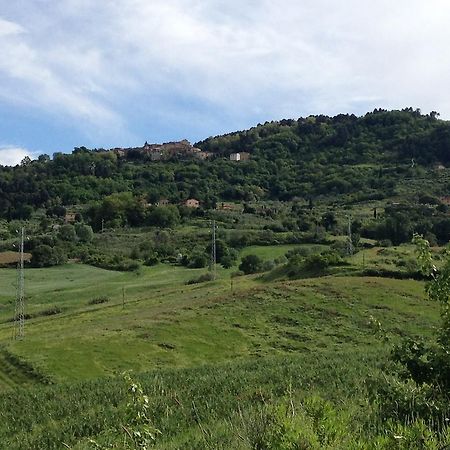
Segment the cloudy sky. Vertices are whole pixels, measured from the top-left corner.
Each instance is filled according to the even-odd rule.
[[[443,119],[450,119],[450,59],[447,47],[450,42],[450,2],[446,0],[240,0],[0,0],[0,164],[14,164],[25,156],[72,150],[73,146],[106,147],[141,145],[144,141],[161,142],[186,138],[193,142],[211,135],[247,128],[260,122],[322,113],[331,115],[342,112],[361,114],[376,107],[392,108],[419,107],[425,112],[437,109]]]

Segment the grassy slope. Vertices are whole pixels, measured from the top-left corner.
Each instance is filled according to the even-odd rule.
[[[386,358],[390,347],[382,338],[387,335],[392,343],[402,335],[426,335],[432,333],[440,315],[437,306],[424,300],[422,283],[417,281],[362,277],[331,276],[304,280],[265,282],[257,275],[234,278],[231,286],[230,274],[237,269],[221,270],[217,281],[194,285],[184,284],[204,271],[164,265],[143,269],[140,274],[114,272],[76,264],[61,267],[26,270],[27,311],[35,317],[27,321],[25,341],[11,340],[15,273],[12,269],[0,269],[0,283],[4,288],[0,296],[0,392],[0,441],[8,443],[8,448],[60,448],[63,441],[78,449],[90,448],[86,437],[93,436],[107,444],[108,435],[102,432],[121,423],[125,398],[124,383],[112,376],[129,369],[148,373],[138,376],[152,400],[152,416],[163,433],[158,448],[251,448],[256,445],[263,416],[259,405],[271,408],[272,402],[282,402],[288,390],[296,403],[315,393],[339,405],[351,419],[351,428],[356,431],[363,426],[370,409],[364,400],[365,379],[377,373],[377,364]],[[366,251],[366,266],[383,266],[398,258],[410,255],[411,248]],[[255,253],[267,260],[282,255],[293,246],[249,247],[240,255]],[[47,377],[58,384],[51,387],[38,387],[9,395],[11,386],[44,382]],[[107,295],[111,300],[101,304],[90,304],[91,299]],[[62,312],[47,316],[42,313],[58,305]],[[361,266],[360,253],[353,258],[353,270]],[[372,317],[383,324],[381,334]],[[127,302],[122,306],[122,288]],[[19,420],[17,408],[23,410]]]
[[[27,322],[26,339],[20,342],[11,342],[11,322],[6,322],[13,315],[13,305],[9,302],[13,294],[14,270],[0,270],[0,280],[6,288],[0,299],[0,342],[10,350],[56,381],[79,380],[114,374],[126,369],[141,371],[164,367],[188,367],[240,358],[271,356],[295,352],[306,353],[332,349],[345,352],[356,347],[361,351],[373,344],[373,333],[369,325],[370,316],[377,318],[387,330],[397,335],[405,333],[414,334],[431,329],[437,318],[437,307],[422,300],[423,285],[419,282],[382,279],[329,277],[291,282],[263,283],[255,276],[234,278],[232,294],[228,271],[220,271],[221,278],[215,282],[186,286],[184,282],[202,272],[163,265],[145,269],[140,275],[112,272],[85,266],[71,264],[61,268],[27,270],[28,311],[36,316]],[[53,305],[61,305],[62,313],[49,316],[38,315]],[[90,299],[106,294],[112,299],[105,304],[89,305]],[[280,250],[264,248],[264,253],[278,254]],[[125,288],[126,305],[122,308],[122,288]]]
[[[363,424],[370,408],[364,402],[364,379],[377,372],[377,363],[384,360],[390,348],[382,338],[386,333],[393,342],[401,335],[430,334],[437,323],[439,308],[423,299],[423,284],[417,281],[354,277],[330,277],[269,283],[264,283],[255,276],[235,278],[232,294],[228,271],[219,271],[220,279],[215,282],[186,286],[183,282],[201,272],[162,265],[145,269],[141,275],[116,273],[73,264],[64,267],[26,272],[32,298],[30,308],[45,308],[64,298],[64,312],[58,315],[32,319],[27,324],[26,340],[19,342],[10,342],[10,322],[0,325],[0,341],[4,346],[59,383],[53,387],[28,390],[10,396],[7,392],[0,396],[0,439],[13,449],[25,444],[30,448],[60,448],[63,441],[78,449],[88,448],[86,436],[96,436],[102,441],[102,431],[120,423],[121,406],[125,401],[124,385],[114,377],[72,385],[73,381],[93,379],[130,369],[149,372],[139,377],[152,400],[152,416],[163,433],[158,448],[250,448],[254,445],[259,406],[281,400],[292,387],[295,402],[316,393],[340,405],[353,417],[351,426],[354,431]],[[13,380],[24,383],[28,381],[20,367],[3,384],[4,389]],[[98,305],[86,305],[91,298],[104,294],[112,296],[110,302]],[[1,281],[12,283],[15,271],[1,270]],[[384,330],[381,335],[371,324],[371,316],[380,321]],[[126,286],[126,306],[122,309],[122,286]],[[9,305],[1,309],[3,319],[12,312]],[[22,418],[17,422],[17,407],[23,410]],[[2,304],[9,298],[4,294]]]

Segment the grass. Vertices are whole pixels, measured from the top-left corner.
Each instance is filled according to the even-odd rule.
[[[284,255],[290,250],[301,247],[311,249],[311,250],[320,251],[326,248],[326,246],[317,244],[305,244],[295,245],[290,245],[264,246],[249,246],[243,249],[240,253],[241,258],[250,254],[254,254],[265,260],[272,260]]]
[[[370,345],[371,331],[367,324],[371,315],[380,320],[393,335],[416,334],[432,327],[437,318],[436,307],[423,301],[423,286],[420,282],[373,278],[347,278],[331,277],[267,284],[260,282],[255,276],[234,278],[233,293],[228,278],[189,287],[183,283],[197,271],[163,265],[146,269],[141,275],[117,273],[78,265],[47,269],[46,280],[33,286],[27,312],[47,311],[50,305],[57,305],[62,309],[60,314],[35,317],[27,322],[26,339],[20,342],[10,342],[11,322],[0,324],[0,340],[12,351],[57,381],[79,380],[114,374],[128,368],[139,371],[165,367],[192,367],[204,363],[222,362],[236,358],[262,357],[293,352],[315,352],[323,348],[344,348],[349,345]],[[42,278],[42,270],[28,271],[27,281],[30,285],[33,279]],[[97,304],[91,300],[102,296],[111,297],[110,301]],[[421,316],[421,327],[417,326],[412,318]],[[125,287],[125,308],[122,304],[122,287]],[[12,315],[12,304],[8,316],[2,308],[3,319]],[[12,272],[2,271],[4,278]],[[58,296],[65,298],[61,303],[57,301]],[[53,282],[56,288],[50,291]]]
[[[234,278],[231,286],[229,275],[235,268],[218,271],[218,280],[194,285],[184,284],[205,271],[161,264],[151,268],[145,267],[139,274],[114,272],[76,264],[51,268],[26,270],[27,311],[35,316],[26,322],[26,335],[23,341],[11,341],[14,289],[15,270],[0,269],[0,282],[4,288],[0,297],[0,393],[0,441],[9,448],[60,449],[63,442],[75,449],[90,449],[87,439],[91,437],[106,445],[114,427],[119,427],[126,401],[125,386],[117,375],[127,370],[133,370],[151,399],[153,420],[162,433],[156,448],[257,448],[257,434],[264,435],[265,419],[270,421],[276,408],[294,402],[299,413],[310,396],[325,398],[350,420],[348,428],[361,437],[371,425],[375,434],[379,431],[370,418],[373,411],[366,401],[365,380],[379,373],[379,364],[386,360],[392,344],[404,336],[432,336],[439,319],[439,306],[424,300],[423,282],[370,277],[331,276],[299,280],[264,282],[258,274]],[[241,255],[255,253],[267,260],[282,255],[293,246],[263,247],[248,247]],[[366,264],[378,264],[381,255],[371,249]],[[38,315],[58,305],[60,312],[53,315]],[[18,385],[29,387],[13,395],[10,388]],[[39,387],[50,380],[55,386]],[[99,298],[109,298],[107,302],[94,302]],[[381,330],[373,324],[381,322]]]

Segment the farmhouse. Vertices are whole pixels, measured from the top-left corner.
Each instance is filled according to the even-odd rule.
[[[191,208],[199,208],[200,204],[200,202],[198,200],[194,199],[189,199],[184,202],[184,206]]]
[[[64,221],[67,224],[76,222],[76,213],[74,212],[68,212],[65,214]]]

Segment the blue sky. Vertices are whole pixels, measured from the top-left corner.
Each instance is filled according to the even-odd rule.
[[[193,142],[209,136],[247,128],[260,122],[322,113],[331,115],[343,112],[361,114],[376,107],[390,108],[419,107],[425,112],[437,110],[445,120],[450,118],[450,61],[447,48],[450,38],[450,3],[446,0],[288,0],[240,0],[0,0],[0,164],[16,164],[27,154],[33,157],[41,153],[70,152],[75,146],[106,147],[141,145],[144,141],[161,142],[186,138]]]

